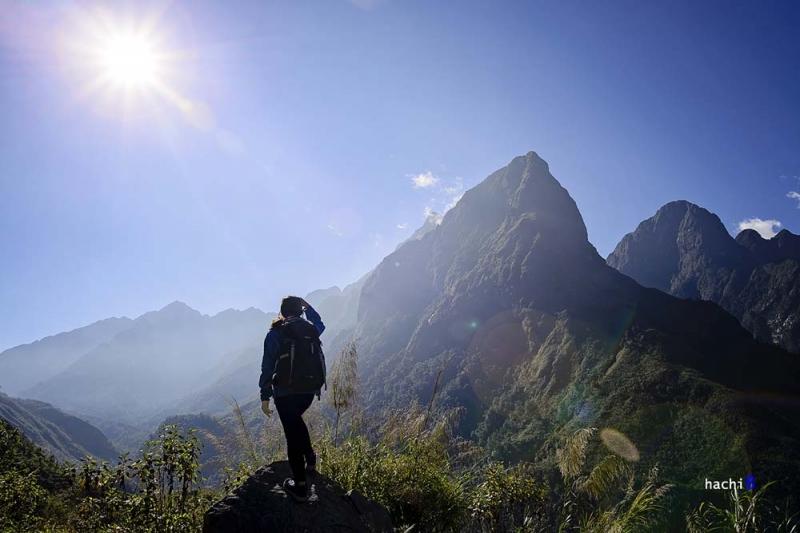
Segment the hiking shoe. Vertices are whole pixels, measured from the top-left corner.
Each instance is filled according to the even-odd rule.
[[[305,467],[307,474],[316,474],[317,470],[317,457],[315,453],[311,452],[310,456],[306,456],[306,467]]]
[[[308,499],[308,491],[306,485],[299,486],[295,484],[293,479],[288,478],[283,481],[282,487],[285,492],[297,502],[306,502]]]

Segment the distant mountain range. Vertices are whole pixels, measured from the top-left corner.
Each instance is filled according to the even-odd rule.
[[[90,350],[110,340],[117,334],[132,326],[133,321],[128,318],[109,318],[75,330],[47,337],[32,343],[11,348],[0,353],[0,386],[5,393],[16,395],[36,384],[57,375],[79,359]]]
[[[49,404],[34,400],[15,399],[0,393],[0,417],[22,431],[28,439],[47,451],[59,460],[78,461],[88,455],[103,460],[114,461],[118,455],[112,444],[98,428],[76,417],[67,414]]]
[[[435,407],[459,412],[457,431],[482,443],[499,459],[535,460],[576,427],[613,428],[627,435],[640,454],[642,468],[659,462],[666,479],[687,487],[699,486],[704,478],[725,479],[752,471],[762,480],[784,480],[784,489],[800,488],[800,358],[764,340],[796,350],[796,236],[784,232],[768,242],[748,232],[733,240],[715,216],[689,203],[670,204],[620,243],[607,264],[590,243],[578,207],[538,155],[532,152],[513,160],[467,192],[443,217],[436,216],[355,284],[311,292],[306,298],[319,310],[328,327],[323,339],[330,363],[346,340],[357,338],[363,403],[369,411],[429,401],[436,387]],[[128,322],[78,355],[70,352],[68,364],[20,392],[105,423],[110,435],[125,434],[125,424],[154,427],[167,415],[224,411],[230,395],[254,410],[262,340],[272,316],[255,309],[205,316],[179,302]]]
[[[174,302],[159,310],[147,313],[137,318],[110,318],[78,329],[0,352],[0,386],[6,393],[46,401],[86,418],[101,427],[115,441],[129,448],[163,419],[172,415],[203,412],[220,414],[229,411],[232,398],[244,403],[256,397],[263,338],[275,313],[265,313],[255,308],[239,311],[230,309],[213,316],[205,316],[182,302]],[[327,325],[323,339],[331,359],[355,325],[361,289],[369,273],[341,289],[334,287],[313,291],[305,297],[322,315]],[[436,226],[442,217],[432,212],[406,242],[416,241]]]
[[[74,413],[129,424],[140,423],[208,383],[210,374],[243,349],[260,343],[270,317],[254,307],[243,311],[227,310],[213,316],[204,315],[180,302],[174,302],[164,308],[125,322],[126,327],[110,337],[96,343],[59,372],[45,377],[36,384],[19,392],[20,396],[44,400]],[[36,368],[36,361],[32,361],[29,368]],[[3,352],[0,361],[4,360],[8,352]]]
[[[652,217],[640,223],[636,230],[623,238],[607,259],[608,264],[647,287],[654,287],[679,297],[709,300],[717,303],[739,319],[743,325],[762,341],[775,343],[794,353],[800,352],[800,237],[784,229],[768,241],[751,229],[744,230],[734,239],[727,231],[718,217],[703,208],[685,201],[676,201],[665,205]]]
[[[213,379],[197,391],[188,395],[175,405],[168,408],[174,413],[191,413],[202,412],[220,414],[230,411],[231,399],[236,399],[240,404],[257,398],[258,391],[255,385],[259,376],[263,336],[255,345],[249,346],[228,359],[223,367],[212,373]],[[368,272],[356,281],[341,289],[337,286],[310,292],[305,298],[321,315],[326,326],[322,338],[329,363],[335,358],[344,344],[349,340],[357,321],[359,303],[362,289],[371,272]],[[418,240],[436,227],[441,220],[441,216],[435,212],[429,214],[421,226],[407,239],[399,245]],[[169,411],[162,413],[167,416]]]

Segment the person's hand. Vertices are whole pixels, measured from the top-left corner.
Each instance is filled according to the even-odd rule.
[[[310,306],[307,301],[306,301],[302,298],[298,297],[300,301],[301,306],[305,309],[309,307],[311,307]]]
[[[272,411],[270,407],[270,401],[268,400],[262,400],[261,405],[261,409],[264,414],[268,417],[270,417],[272,413]]]

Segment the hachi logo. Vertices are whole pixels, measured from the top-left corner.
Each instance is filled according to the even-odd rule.
[[[713,480],[705,479],[705,490],[729,490],[734,489],[751,491],[755,490],[757,486],[755,477],[752,473],[748,473],[744,478],[739,478],[738,480],[731,478],[724,480]]]

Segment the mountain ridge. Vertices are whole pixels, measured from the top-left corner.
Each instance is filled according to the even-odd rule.
[[[771,239],[763,239],[755,230],[744,230],[734,238],[727,232],[718,217],[701,207],[686,201],[666,204],[623,238],[607,259],[608,264],[646,286],[656,288],[678,297],[714,301],[733,314],[760,340],[777,344],[792,352],[800,352],[800,319],[796,311],[800,306],[800,237],[784,229]]]
[[[646,454],[647,462],[669,459],[666,475],[689,486],[711,471],[730,474],[733,463],[786,481],[787,475],[775,459],[800,441],[797,410],[757,399],[763,391],[797,399],[799,370],[797,360],[781,350],[757,343],[735,318],[714,303],[677,299],[657,290],[645,288],[607,265],[588,240],[585,225],[574,201],[534,151],[514,159],[466,193],[425,238],[405,244],[384,259],[364,283],[355,337],[359,339],[359,362],[366,406],[377,409],[415,402],[427,403],[435,392],[439,408],[460,411],[459,433],[476,438],[500,457],[511,460],[531,460],[571,429],[593,425],[614,427],[629,434]],[[719,442],[747,427],[735,450],[702,450],[694,467],[685,467],[670,453],[692,446],[681,428],[689,423],[707,442]],[[717,240],[711,232],[701,243],[716,251]],[[790,453],[796,471],[799,457]]]
[[[69,331],[47,336],[35,341],[10,348],[0,353],[0,384],[7,393],[17,394],[40,381],[53,376],[74,362],[89,350],[109,340],[132,324],[132,319],[125,317],[110,317]]]
[[[53,455],[56,459],[76,462],[88,455],[102,460],[113,461],[117,459],[117,452],[112,444],[98,428],[79,418],[65,413],[49,404],[35,400],[12,398],[0,392],[0,417],[21,431],[33,442]]]
[[[255,308],[238,311],[224,311],[211,316],[202,314],[181,302],[174,302],[156,311],[148,312],[135,319],[130,327],[120,332],[107,342],[90,350],[60,373],[23,392],[27,396],[46,401],[75,412],[135,425],[159,413],[160,409],[178,400],[203,383],[207,372],[223,361],[226,355],[248,346],[257,345],[270,317]]]

